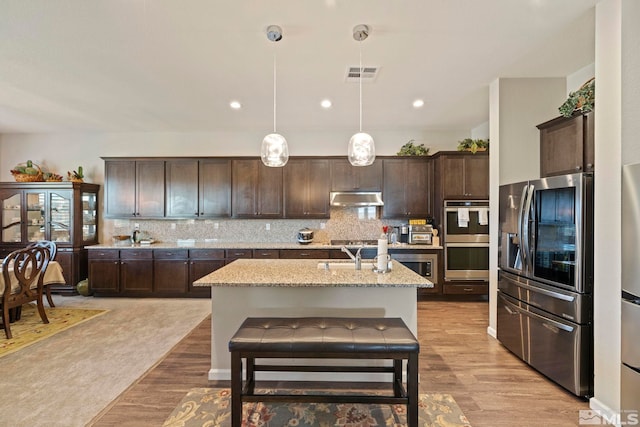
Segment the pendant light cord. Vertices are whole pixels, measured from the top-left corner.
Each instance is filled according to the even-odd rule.
[[[359,116],[359,129],[361,133],[362,131],[362,75],[363,71],[362,66],[362,59],[361,44],[361,40],[359,43],[359,108],[360,106],[359,111],[360,111]]]
[[[277,71],[276,70],[276,55],[275,50],[274,48],[273,73],[273,88],[274,86],[273,95],[273,109],[274,113],[273,122],[274,133],[278,133],[276,131],[276,86],[277,88],[276,75]]]

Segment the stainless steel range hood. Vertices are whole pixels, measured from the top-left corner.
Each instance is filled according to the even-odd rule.
[[[341,206],[345,207],[352,206],[356,207],[363,206],[383,206],[382,193],[380,192],[330,192],[330,206]]]

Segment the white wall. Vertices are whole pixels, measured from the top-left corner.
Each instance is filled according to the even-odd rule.
[[[0,181],[13,181],[9,170],[15,165],[30,159],[44,167],[63,175],[81,165],[85,168],[86,182],[103,183],[104,167],[100,156],[259,156],[261,142],[265,134],[253,132],[222,132],[194,133],[107,133],[67,134],[0,134]],[[418,144],[423,143],[433,153],[443,150],[455,150],[458,141],[469,136],[469,130],[434,132],[380,130],[371,132],[376,142],[376,150],[379,155],[395,155],[402,145],[412,139]],[[291,155],[346,155],[348,142],[352,133],[320,131],[309,131],[286,134]]]
[[[576,91],[586,82],[590,79],[595,76],[595,63],[592,63],[571,74],[567,76],[566,81],[566,94],[567,96],[572,92]]]
[[[558,107],[566,100],[566,78],[500,78],[499,83],[499,122],[500,148],[499,183],[503,184],[538,178],[540,177],[539,152],[539,131],[535,126],[558,116]]]

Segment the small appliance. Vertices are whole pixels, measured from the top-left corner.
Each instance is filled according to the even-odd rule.
[[[408,244],[418,244],[431,245],[433,236],[433,229],[432,225],[427,224],[415,225],[411,224],[413,225],[409,225]]]
[[[303,244],[308,244],[312,243],[314,235],[314,231],[308,228],[303,228],[298,231],[297,235],[297,239],[298,243]]]

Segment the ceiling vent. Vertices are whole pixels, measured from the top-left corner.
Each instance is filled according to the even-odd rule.
[[[378,76],[379,67],[362,67],[362,79],[363,83],[370,82],[374,82]],[[352,66],[347,69],[346,81],[349,82],[358,83],[360,76],[360,67],[356,66]]]

